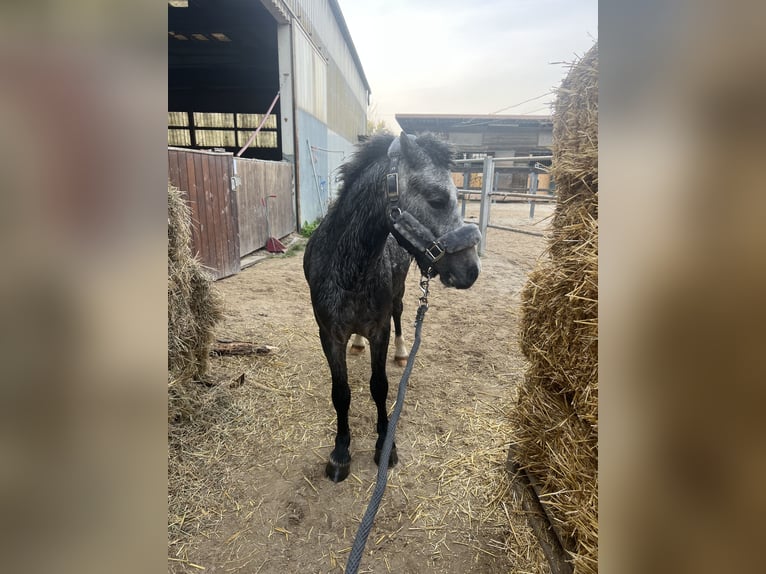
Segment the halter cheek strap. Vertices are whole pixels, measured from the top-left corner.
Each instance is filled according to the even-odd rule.
[[[401,141],[399,136],[393,140],[388,149],[387,154],[390,160],[390,169],[386,176],[386,189],[389,205],[389,215],[391,219],[401,214],[401,210],[398,205],[399,199],[398,168],[399,161],[401,154]],[[407,138],[414,143],[416,139],[414,135],[407,134]]]

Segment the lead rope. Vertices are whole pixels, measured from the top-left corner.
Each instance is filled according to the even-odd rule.
[[[419,347],[423,320],[428,307],[428,293],[430,277],[432,269],[430,267],[420,279],[420,287],[422,294],[419,300],[420,304],[416,312],[414,341],[405,369],[399,384],[396,402],[392,415],[390,419],[379,462],[376,483],[365,513],[359,527],[346,565],[345,574],[356,574],[360,563],[373,522],[383,496],[386,487],[389,458],[394,440],[396,427],[403,405],[408,379],[412,370],[416,354]]]

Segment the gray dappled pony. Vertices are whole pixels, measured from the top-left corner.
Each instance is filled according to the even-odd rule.
[[[451,177],[451,149],[431,134],[416,137],[403,134],[396,138],[389,134],[376,135],[359,145],[354,155],[340,170],[342,182],[339,196],[308,242],[303,262],[321,342],[332,375],[332,399],[337,415],[337,431],[335,445],[326,468],[326,475],[336,483],[348,477],[351,462],[348,417],[350,390],[347,379],[346,348],[352,333],[362,335],[370,341],[371,367],[370,391],[377,408],[377,440],[374,460],[378,464],[388,425],[386,402],[388,387],[386,364],[391,318],[395,318],[398,335],[406,274],[413,257],[423,273],[439,277],[443,284],[460,289],[469,288],[479,276],[480,264],[475,245],[479,239],[477,226],[464,224],[458,208],[457,191]],[[398,456],[394,444],[388,464],[397,464]],[[390,184],[392,172],[396,175],[393,188]]]

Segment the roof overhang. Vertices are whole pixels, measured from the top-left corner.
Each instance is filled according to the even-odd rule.
[[[470,131],[479,128],[483,130],[497,128],[531,127],[546,128],[552,128],[552,117],[548,115],[499,115],[495,114],[481,115],[451,114],[396,114],[395,118],[401,127],[406,130],[406,126],[410,127],[415,131],[427,130],[445,132],[460,130]]]

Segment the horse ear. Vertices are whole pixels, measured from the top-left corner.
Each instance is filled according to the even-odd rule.
[[[399,144],[402,155],[406,156],[410,152],[409,147],[409,139],[404,131],[402,131],[399,136],[398,141],[399,139]]]
[[[399,134],[399,144],[402,148],[402,154],[406,155],[412,153],[412,142],[414,142],[410,138],[406,133],[403,132]]]
[[[424,159],[423,154],[415,142],[415,136],[408,135],[403,130],[398,138],[401,151],[401,155],[408,160],[408,162],[414,165],[419,165],[422,161]]]

